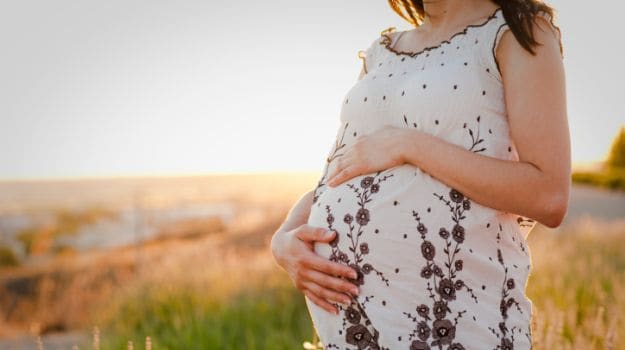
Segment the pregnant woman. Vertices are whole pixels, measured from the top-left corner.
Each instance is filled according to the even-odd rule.
[[[339,129],[316,188],[304,195],[272,238],[272,254],[303,293],[316,330],[326,349],[530,349],[532,304],[524,292],[532,265],[526,237],[537,221],[551,228],[559,226],[567,210],[570,182],[570,151],[560,30],[552,21],[553,8],[534,0],[497,1],[477,0],[390,0],[393,9],[416,27],[406,31],[385,30],[364,53],[361,76],[343,100]]]

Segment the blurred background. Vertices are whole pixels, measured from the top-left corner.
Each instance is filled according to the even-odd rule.
[[[177,349],[314,349],[314,332],[302,296],[269,255],[269,241],[290,207],[307,191],[315,187],[339,126],[340,103],[362,68],[356,52],[367,47],[385,28],[410,29],[383,1],[243,2],[136,0],[0,1],[0,231],[0,349],[142,348]],[[574,172],[569,213],[561,226],[553,230],[538,224],[528,238],[534,265],[527,290],[535,311],[533,328],[535,349],[625,349],[625,152],[625,108],[621,87],[625,74],[618,2],[600,1],[591,3],[554,0],[556,21],[562,30]]]

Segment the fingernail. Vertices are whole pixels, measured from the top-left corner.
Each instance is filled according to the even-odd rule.
[[[358,295],[359,293],[359,289],[356,287],[355,287],[351,288],[351,289],[354,295]]]
[[[354,280],[355,279],[358,277],[357,272],[353,271],[351,272],[351,276]]]

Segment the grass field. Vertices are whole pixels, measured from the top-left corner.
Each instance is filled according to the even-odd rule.
[[[303,296],[271,257],[268,244],[272,234],[282,221],[287,210],[304,188],[310,188],[316,177],[285,177],[279,193],[270,189],[276,181],[271,175],[231,180],[218,178],[190,180],[167,180],[166,185],[150,180],[144,184],[154,186],[152,192],[161,194],[171,187],[172,196],[177,195],[185,183],[189,185],[188,193],[208,193],[211,201],[233,201],[237,209],[235,220],[226,226],[192,227],[193,235],[166,236],[136,245],[68,254],[52,254],[44,260],[23,261],[18,267],[8,263],[0,272],[0,349],[37,349],[35,334],[42,334],[43,350],[70,349],[74,343],[80,349],[127,349],[129,340],[134,345],[133,349],[146,349],[145,340],[150,337],[151,349],[302,349],[305,342],[313,342],[315,335]],[[538,224],[529,237],[533,266],[526,292],[533,303],[533,337],[535,350],[582,349],[625,349],[625,218],[608,224],[596,219],[581,219],[552,231]],[[81,184],[80,192],[93,193],[87,189],[104,187],[99,183]],[[99,328],[98,347],[92,345],[91,329]],[[55,345],[50,338],[56,334],[62,339]],[[42,188],[24,188],[29,191],[41,192]],[[601,209],[601,203],[591,202],[591,206]]]
[[[229,273],[185,282],[172,280],[166,286],[160,283],[139,285],[128,289],[126,294],[121,295],[100,321],[104,327],[102,335],[104,348],[122,349],[130,339],[139,344],[148,335],[157,349],[301,349],[304,341],[311,341],[314,335],[302,295],[292,285],[286,276],[263,251],[248,255],[243,265],[238,257],[223,266]],[[606,226],[590,222],[565,231],[537,228],[531,233],[529,241],[533,257],[534,267],[526,291],[534,305],[533,332],[535,349],[625,349],[625,324],[623,316],[625,309],[625,224]]]

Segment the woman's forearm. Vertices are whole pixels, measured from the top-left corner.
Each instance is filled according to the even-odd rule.
[[[429,134],[416,130],[407,129],[401,138],[400,157],[404,162],[411,163],[482,205],[525,216],[538,221],[549,227],[557,227],[565,216],[568,199],[568,190],[562,187],[562,179],[552,179],[531,163],[505,160],[479,154]]]
[[[302,195],[299,199],[288,212],[287,217],[278,230],[278,232],[283,231],[288,231],[293,229],[307,222],[311,209],[313,202],[314,191],[312,190]]]

